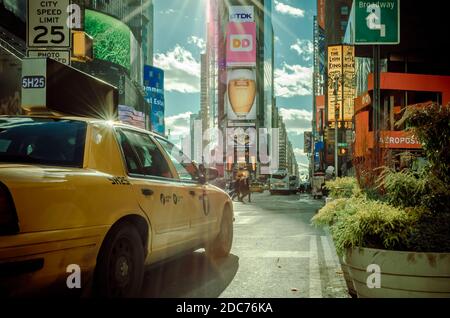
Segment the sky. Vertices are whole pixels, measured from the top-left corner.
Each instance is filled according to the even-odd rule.
[[[165,84],[166,130],[171,128],[171,135],[185,135],[189,133],[189,114],[198,112],[200,108],[200,54],[204,52],[205,42],[206,0],[154,0],[154,65],[165,70]],[[292,143],[298,163],[305,169],[309,161],[303,151],[303,132],[311,130],[312,111],[313,33],[313,17],[316,11],[316,0],[274,0],[273,7],[273,23],[275,39],[275,94],[277,98],[277,104],[284,118],[289,138]]]

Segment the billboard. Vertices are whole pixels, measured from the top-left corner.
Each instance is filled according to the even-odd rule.
[[[229,9],[229,22],[254,22],[254,6],[230,6]]]
[[[343,119],[346,121],[352,121],[354,113],[354,100],[356,93],[356,85],[355,54],[355,48],[352,46],[343,46],[343,109]]]
[[[227,88],[225,96],[225,102],[226,100],[228,120],[256,120],[256,99],[257,95],[256,86],[256,72],[254,68],[232,68],[227,70]]]
[[[304,131],[304,153],[307,154],[312,153],[312,132],[310,132],[306,131],[305,133]]]
[[[342,81],[342,66],[343,62],[342,57],[342,48],[341,44],[336,46],[329,46],[328,49],[328,122],[334,122],[335,118],[335,108],[339,108],[339,113],[338,120],[342,120],[342,98],[343,94]]]
[[[138,42],[128,26],[121,21],[111,16],[93,10],[85,9],[85,32],[93,37],[93,53],[95,59],[103,60],[120,65],[129,71],[132,78],[138,82],[142,81],[142,74],[141,53]]]
[[[164,92],[164,70],[148,65],[144,65],[144,79],[145,97],[146,101],[150,104],[151,108],[150,119],[152,132],[153,131],[161,135],[165,135],[165,130],[164,113],[165,109]]]
[[[335,107],[339,107],[339,115],[338,120],[347,122],[343,125],[347,128],[351,127],[350,122],[352,121],[354,113],[354,100],[356,93],[356,79],[355,56],[355,51],[353,46],[344,45],[328,46],[328,122],[330,123],[330,127],[334,127],[335,113]]]
[[[253,22],[243,22],[241,23],[229,22],[227,27],[226,62],[227,67],[243,66],[247,67],[256,65],[256,24]]]
[[[124,105],[119,105],[118,107],[119,121],[139,128],[145,129],[145,114],[141,112],[137,111],[132,107]]]

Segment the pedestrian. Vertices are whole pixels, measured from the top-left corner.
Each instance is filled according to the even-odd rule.
[[[231,197],[233,201],[236,197],[237,197],[239,201],[240,195],[240,176],[238,175],[236,179],[231,182],[231,186],[233,190]]]
[[[244,175],[241,180],[241,193],[242,195],[240,201],[243,202],[243,200],[247,195],[248,197],[248,202],[251,203],[251,196],[250,185],[250,181],[249,177],[245,177]]]

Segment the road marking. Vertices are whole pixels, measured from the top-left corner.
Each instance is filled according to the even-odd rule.
[[[317,242],[318,236],[312,237],[311,235],[310,240],[310,251],[309,274],[309,279],[310,277],[309,286],[309,298],[322,298],[322,292],[320,272],[320,267],[318,253],[318,246]]]
[[[333,257],[330,245],[326,236],[322,236],[320,237],[322,246],[324,252],[324,256],[325,264],[328,269],[333,269],[336,267],[335,258]]]
[[[309,258],[310,256],[310,252],[306,251],[263,251],[253,250],[251,251],[246,251],[244,256],[243,254],[242,257],[263,258]]]

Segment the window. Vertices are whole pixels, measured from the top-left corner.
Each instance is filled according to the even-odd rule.
[[[341,15],[348,15],[349,13],[349,7],[347,6],[342,6],[341,9]]]
[[[43,118],[3,117],[0,121],[0,162],[27,163],[33,163],[49,165],[79,167],[83,167],[83,160],[86,131],[86,123],[80,121],[64,120]]]
[[[183,180],[193,181],[198,179],[198,174],[196,166],[192,162],[181,150],[171,143],[161,138],[156,138],[166,152],[170,158],[176,169],[180,179]]]
[[[128,171],[131,174],[147,176],[151,176],[169,178],[173,178],[168,165],[165,159],[155,143],[151,139],[148,134],[146,134],[124,129],[117,129],[117,136],[124,155]]]

